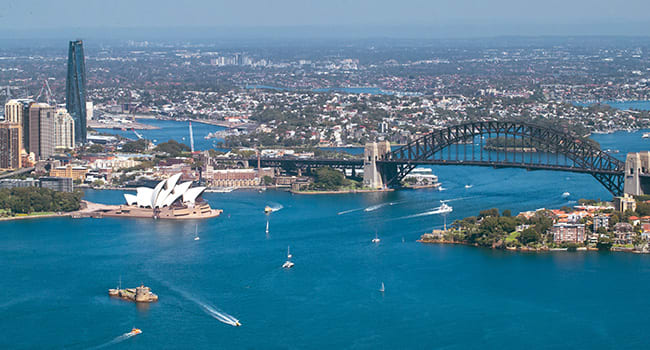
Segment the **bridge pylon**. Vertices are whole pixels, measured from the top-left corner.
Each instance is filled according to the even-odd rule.
[[[646,151],[644,152],[632,153],[628,153],[626,157],[625,167],[624,188],[624,193],[634,195],[641,195],[650,194],[650,152]]]
[[[364,148],[364,171],[363,182],[364,186],[377,189],[383,189],[385,186],[385,178],[381,167],[378,166],[377,161],[383,160],[391,151],[390,142],[387,141],[367,143]]]

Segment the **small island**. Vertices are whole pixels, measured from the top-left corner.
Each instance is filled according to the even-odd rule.
[[[419,243],[462,244],[499,249],[526,251],[551,251],[555,250],[570,251],[586,250],[615,251],[624,251],[638,253],[650,253],[650,196],[640,196],[634,197],[627,195],[614,199],[614,203],[581,199],[578,204],[572,208],[566,206],[559,209],[539,209],[512,216],[510,210],[500,211],[495,208],[480,211],[478,215],[455,221],[450,229],[433,231],[422,235]]]

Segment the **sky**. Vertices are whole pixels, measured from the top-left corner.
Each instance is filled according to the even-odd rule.
[[[185,29],[222,28],[224,33],[233,29],[244,29],[281,32],[287,28],[308,27],[321,34],[345,32],[369,36],[373,33],[380,35],[445,37],[449,36],[466,37],[488,35],[650,35],[650,0],[389,0],[130,0],[0,0],[0,28],[6,32],[28,32],[33,35],[53,33],[73,29],[144,28]]]

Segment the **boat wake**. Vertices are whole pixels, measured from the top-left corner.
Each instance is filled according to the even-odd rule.
[[[117,344],[136,335],[130,332],[129,332],[117,337],[110,341],[92,348],[89,348],[92,350],[104,348],[112,345]]]
[[[419,217],[426,216],[441,214],[448,214],[451,210],[447,207],[439,206],[428,211],[420,213],[402,217],[396,219],[406,219]]]
[[[393,202],[383,203],[371,206],[364,209],[365,212],[371,212],[379,209],[386,206],[391,206],[402,203],[404,202],[402,201],[398,202]]]
[[[358,211],[364,210],[364,208],[355,208],[357,209],[353,209],[342,211],[337,213],[337,215],[342,215]]]
[[[182,290],[167,285],[167,287],[176,292],[186,299],[193,302],[201,308],[205,313],[223,323],[228,324],[232,326],[239,326],[240,324],[239,320],[232,316],[224,312],[219,310],[215,307],[203,302],[197,298]]]

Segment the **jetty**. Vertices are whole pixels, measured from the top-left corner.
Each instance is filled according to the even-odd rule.
[[[117,297],[126,300],[133,301],[137,303],[148,303],[158,301],[158,297],[156,294],[152,293],[150,288],[143,285],[135,288],[131,288],[121,289],[119,287],[115,289],[109,289],[108,293],[112,297]]]

